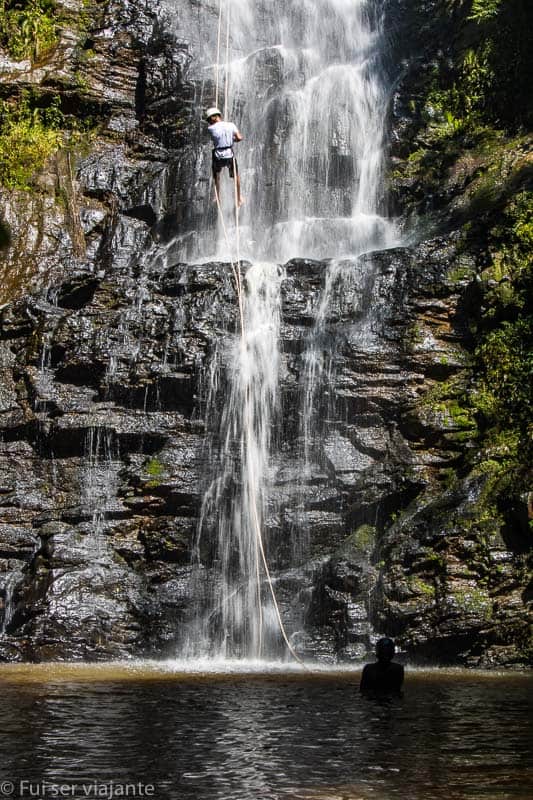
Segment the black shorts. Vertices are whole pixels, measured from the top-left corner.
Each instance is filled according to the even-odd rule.
[[[234,173],[238,174],[238,169],[237,162],[235,158],[228,158],[218,159],[213,153],[212,161],[212,165],[213,175],[219,174],[223,168],[227,167],[229,170],[229,174],[231,178],[234,178]]]

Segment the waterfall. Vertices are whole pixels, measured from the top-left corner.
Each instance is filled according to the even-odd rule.
[[[14,615],[16,607],[15,600],[15,593],[18,586],[23,580],[23,572],[21,568],[16,568],[9,573],[4,582],[2,593],[3,593],[3,609],[0,609],[1,616],[0,629],[0,636],[7,634],[9,627]]]
[[[240,212],[241,255],[245,259],[284,262],[293,257],[338,258],[389,246],[394,228],[381,214],[384,205],[383,157],[387,94],[382,65],[383,44],[381,3],[377,0],[289,0],[281,4],[266,0],[222,0],[222,44],[216,65],[219,1],[204,3],[199,36],[203,43],[196,67],[205,78],[196,98],[200,110],[215,102],[215,73],[220,83],[218,102],[223,108],[227,83],[229,104],[224,116],[237,124],[245,139],[235,147],[246,202]],[[170,252],[175,260],[204,262],[211,258],[226,260],[231,254],[216,214],[209,180],[211,150],[205,132],[205,120],[199,118],[200,136],[192,205]],[[232,185],[224,174],[221,193],[230,243],[234,242]],[[225,50],[226,12],[230,7],[230,53]],[[205,219],[212,220],[206,232]]]
[[[86,512],[91,516],[90,534],[84,538],[84,547],[96,563],[104,563],[107,559],[107,549],[105,533],[105,520],[106,512],[113,508],[117,491],[119,463],[113,456],[112,434],[109,430],[96,426],[89,426],[85,438],[85,455],[80,471],[80,483],[81,495]]]
[[[234,0],[223,4],[222,31],[230,8],[229,52],[221,51],[218,64],[204,64],[206,75],[201,97],[204,106],[228,96],[226,119],[236,122],[245,139],[236,149],[245,200],[238,233],[234,225],[232,185],[225,174],[222,181],[222,210],[229,236],[215,222],[212,197],[204,193],[205,219],[213,222],[207,229],[179,236],[168,250],[183,260],[235,259],[234,243],[239,232],[241,256],[253,262],[246,274],[243,333],[221,342],[211,366],[208,407],[224,409],[211,429],[210,459],[213,469],[203,501],[195,559],[195,594],[203,599],[190,636],[188,653],[246,657],[273,655],[279,643],[279,628],[268,596],[259,549],[258,532],[266,539],[265,514],[273,467],[273,432],[276,423],[282,271],[274,265],[295,257],[331,260],[315,310],[316,320],[304,349],[301,377],[301,494],[298,505],[304,506],[305,479],[311,467],[311,443],[323,429],[317,422],[324,382],[333,368],[332,354],[327,352],[327,315],[330,299],[346,276],[357,272],[358,255],[390,246],[394,241],[394,226],[382,215],[384,128],[387,101],[382,67],[381,4],[375,0],[289,0],[283,4],[262,0]],[[221,81],[219,98],[213,97],[213,71]],[[216,54],[214,30],[210,30],[208,53]],[[201,170],[209,169],[207,157],[198,159]],[[292,552],[306,556],[302,541]]]
[[[238,0],[233,14],[236,45],[242,49],[259,31],[262,39],[257,50],[232,61],[229,77],[232,101],[231,115],[237,117],[246,140],[242,148],[242,180],[248,200],[242,211],[242,239],[249,254],[284,261],[293,257],[332,258],[358,253],[385,244],[389,226],[377,213],[382,197],[382,169],[384,94],[379,67],[379,20],[375,14],[375,4],[364,0],[313,0],[276,5],[275,13],[268,17],[264,3],[254,5]],[[248,14],[238,12],[246,5]],[[245,25],[252,16],[252,28]]]
[[[222,393],[226,397],[218,427],[217,448],[211,451],[213,477],[204,498],[201,514],[196,555],[197,569],[201,561],[203,537],[216,529],[216,557],[219,579],[214,581],[212,573],[203,576],[207,613],[196,627],[188,650],[223,656],[257,657],[270,649],[276,638],[275,615],[268,598],[259,537],[263,535],[266,491],[268,483],[270,445],[276,420],[279,359],[280,287],[282,272],[276,265],[256,263],[246,273],[246,300],[243,332],[222,343],[222,352],[217,353],[210,379],[211,412],[215,414]]]

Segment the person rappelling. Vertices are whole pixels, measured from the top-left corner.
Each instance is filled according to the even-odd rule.
[[[223,168],[228,168],[230,177],[235,181],[237,206],[239,207],[244,203],[241,194],[240,177],[238,171],[238,167],[233,150],[234,143],[242,141],[243,137],[234,123],[223,121],[221,112],[216,106],[206,110],[208,125],[207,131],[213,143],[212,168],[217,201],[220,197],[220,175]]]

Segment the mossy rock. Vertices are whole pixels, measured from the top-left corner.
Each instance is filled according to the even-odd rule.
[[[460,612],[467,615],[473,615],[484,621],[490,621],[493,615],[492,601],[487,591],[481,588],[473,587],[471,589],[467,589],[454,592],[449,597]]]
[[[434,585],[416,576],[411,576],[409,579],[409,586],[413,594],[423,597],[428,600],[434,600],[436,595],[436,589]]]
[[[376,529],[372,526],[367,524],[363,524],[354,531],[343,541],[336,554],[337,557],[354,557],[362,555],[368,555],[374,549],[376,537]]]

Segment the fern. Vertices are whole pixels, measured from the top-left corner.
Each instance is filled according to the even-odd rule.
[[[57,42],[57,21],[55,17],[55,0],[0,0],[0,46],[6,49],[13,58],[21,60],[28,58],[33,62],[37,61],[53,49]]]
[[[32,107],[31,99],[27,93],[23,93],[16,106],[4,101],[0,101],[0,185],[7,189],[31,190],[34,177],[43,167],[47,159],[60,148],[63,140],[62,126],[63,116],[58,104],[58,97],[46,110]]]
[[[502,0],[472,0],[472,4],[471,13],[468,19],[475,21],[479,23],[487,21],[494,17],[498,14]]]

